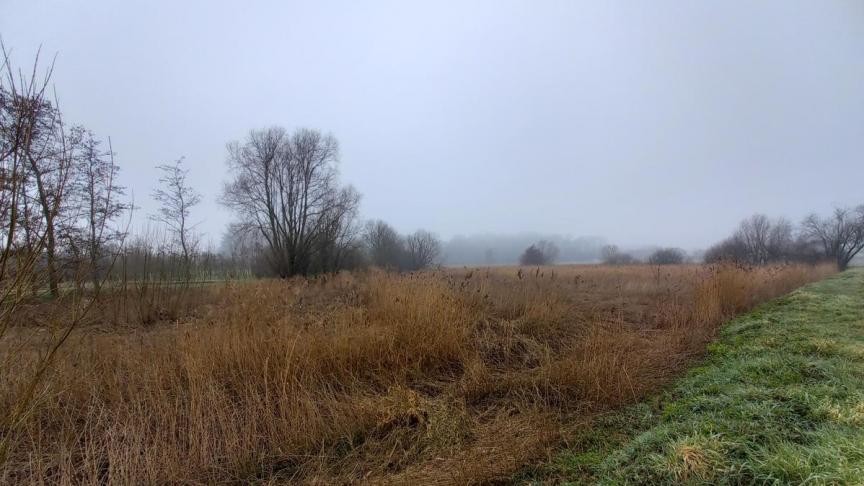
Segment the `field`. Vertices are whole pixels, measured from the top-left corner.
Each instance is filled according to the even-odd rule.
[[[710,345],[707,360],[654,399],[602,417],[602,434],[584,434],[546,467],[534,472],[537,482],[582,484],[589,481],[605,484],[864,484],[864,314],[864,271],[858,269],[815,283],[738,318],[724,328],[719,341]]]
[[[552,457],[579,437],[602,434],[602,418],[659,390],[703,354],[721,323],[763,302],[835,272],[831,266],[792,265],[757,268],[689,265],[649,266],[578,266],[444,270],[398,275],[374,271],[289,281],[230,282],[197,287],[111,290],[64,345],[19,423],[3,431],[11,446],[0,471],[0,481],[12,483],[184,483],[247,482],[459,484],[505,482]],[[0,405],[9,410],[23,392],[53,321],[59,326],[64,302],[37,302],[18,312],[16,328],[5,337]]]

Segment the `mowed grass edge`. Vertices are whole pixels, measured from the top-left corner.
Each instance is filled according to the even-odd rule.
[[[531,482],[565,484],[864,484],[864,269],[854,269],[807,286],[738,317],[722,328],[719,339],[710,345],[706,360],[657,396],[619,412],[607,414],[571,441],[568,448],[549,463],[515,478],[516,483]]]

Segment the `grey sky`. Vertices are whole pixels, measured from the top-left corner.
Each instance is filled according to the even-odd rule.
[[[806,213],[864,200],[864,1],[545,1],[315,2],[67,1],[1,0],[0,34],[18,64],[28,64],[40,42],[45,53],[59,52],[54,81],[67,119],[112,138],[124,181],[145,213],[154,209],[148,197],[159,175],[153,166],[185,155],[204,202],[194,215],[215,242],[232,216],[215,202],[225,176],[225,142],[243,137],[249,129],[278,124],[291,128],[306,126],[332,132],[341,141],[342,179],[363,193],[362,216],[386,219],[402,231],[424,227],[443,235],[527,231],[579,235],[600,235],[620,244],[660,244],[699,248],[727,235],[739,220],[756,211],[797,220]]]

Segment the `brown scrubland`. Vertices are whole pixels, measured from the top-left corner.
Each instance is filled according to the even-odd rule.
[[[796,264],[758,267],[726,265],[512,267],[426,271],[400,275],[373,270],[307,279],[240,281],[194,286],[152,285],[110,286],[59,350],[16,423],[2,430],[8,445],[0,476],[3,483],[313,483],[470,484],[504,482],[525,466],[545,458],[577,430],[592,427],[592,417],[655,392],[700,355],[720,324],[738,313],[836,271],[833,266]],[[11,410],[25,393],[47,344],[69,316],[62,298],[47,302],[32,302],[18,308],[2,348],[0,407]]]

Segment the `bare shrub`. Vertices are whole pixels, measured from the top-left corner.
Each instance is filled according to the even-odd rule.
[[[602,248],[601,255],[603,263],[609,265],[631,265],[640,263],[639,260],[628,253],[621,252],[617,246],[613,245],[607,245]]]
[[[661,248],[656,250],[649,256],[648,263],[655,265],[662,265],[681,264],[685,262],[687,258],[686,256],[686,252],[678,248]]]
[[[557,246],[553,243],[545,240],[542,240],[537,243],[530,245],[523,253],[520,257],[520,265],[548,265],[554,263],[558,256],[559,250]]]

